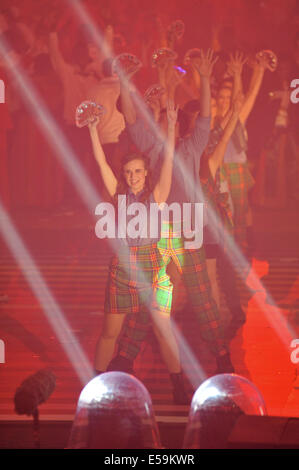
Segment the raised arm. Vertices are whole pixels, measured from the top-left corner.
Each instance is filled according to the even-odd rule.
[[[92,67],[96,70],[99,77],[103,77],[103,64],[105,60],[113,60],[114,31],[112,25],[108,25],[105,29],[102,37],[101,46],[95,43],[93,44],[96,53],[93,52],[93,57],[91,62],[90,67]]]
[[[136,123],[136,110],[131,95],[131,90],[130,81],[134,75],[138,71],[136,70],[129,74],[125,74],[124,72],[120,71],[118,74],[120,82],[120,98],[121,102],[122,112],[126,121],[130,125]]]
[[[161,97],[161,101],[162,107],[166,107],[167,105],[168,96],[167,91],[167,72],[169,65],[167,62],[159,66],[157,66],[158,77],[159,83],[166,91]]]
[[[138,92],[132,94],[130,80],[136,71],[127,75],[119,73],[120,83],[120,96],[122,108],[122,112],[125,118],[127,130],[132,140],[141,153],[151,154],[151,166],[155,167],[164,144],[163,135],[144,102],[144,100],[139,96]],[[137,114],[136,109],[137,105],[139,109]]]
[[[97,130],[98,118],[96,118],[93,123],[89,124],[89,129],[93,150],[94,156],[100,168],[101,174],[106,188],[110,196],[112,197],[115,195],[117,187],[117,180],[110,166],[107,162],[102,146],[99,139]]]
[[[243,95],[243,91],[242,74],[244,64],[247,62],[247,58],[240,52],[236,52],[235,55],[230,54],[230,59],[227,64],[227,73],[232,77],[233,81],[233,86],[232,91],[231,102],[233,102],[240,94]],[[222,119],[220,123],[219,123],[222,129],[225,129],[232,116],[233,107],[231,106],[229,110],[226,115]]]
[[[161,18],[162,17],[157,17],[156,20],[157,29],[158,37],[158,47],[161,48],[169,47],[167,39],[167,31],[165,27]]]
[[[136,94],[132,99],[132,94],[129,88],[129,83],[122,79],[121,82],[120,93],[122,109],[122,112],[125,118],[126,123],[126,127],[132,140],[141,153],[147,153],[152,152],[155,148],[156,161],[163,146],[163,141],[161,133],[156,123],[155,118],[153,119],[143,100]],[[140,109],[137,115],[136,108],[137,104],[135,104],[135,100],[140,100]],[[158,113],[160,117],[160,108]]]
[[[154,189],[153,193],[155,201],[159,204],[166,202],[171,188],[172,176],[173,163],[175,144],[175,128],[177,120],[178,108],[177,106],[175,109],[173,101],[169,101],[167,107],[168,129],[168,133],[167,142],[165,148],[164,160],[162,166],[159,179]]]
[[[199,60],[194,61],[194,66],[199,74],[200,78],[200,113],[201,117],[209,117],[211,113],[211,97],[210,80],[213,68],[215,64],[218,59],[217,55],[214,59],[214,53],[210,48],[205,54],[201,49],[201,56]]]
[[[105,58],[111,58],[113,57],[114,39],[114,29],[112,25],[108,25],[105,29],[104,38],[104,46],[103,51],[104,49],[104,54]]]
[[[243,96],[240,92],[235,99],[232,104],[232,109],[230,114],[230,118],[218,143],[213,152],[209,157],[209,166],[211,173],[214,179],[218,169],[221,165],[226,151],[227,145],[233,133],[239,118],[239,114],[241,110],[243,101]]]
[[[193,62],[193,64],[200,76],[200,110],[199,115],[196,120],[193,132],[188,136],[183,139],[182,148],[184,147],[185,154],[190,156],[199,160],[202,153],[206,147],[209,138],[210,130],[211,100],[210,79],[214,65],[218,58],[213,58],[213,51],[209,50],[206,54],[202,51],[201,54],[201,58]]]
[[[247,58],[240,52],[236,52],[235,55],[230,54],[230,59],[227,65],[227,72],[233,79],[232,101],[233,102],[237,96],[241,93],[243,93],[242,74],[244,64],[247,62]]]
[[[173,61],[168,62],[168,67],[166,73],[166,83],[167,99],[170,101],[175,101],[175,96],[177,88],[177,87],[183,83],[184,75],[177,70],[175,69]]]
[[[62,54],[60,49],[58,36],[57,32],[52,31],[49,35],[49,53],[50,57],[53,67],[58,74],[59,76],[63,75],[65,71],[69,68],[69,64],[67,64]]]
[[[266,60],[261,58],[256,61],[253,68],[252,76],[247,94],[246,94],[244,102],[239,118],[244,125],[246,121],[251,112],[256,101],[257,96],[261,87],[266,67]]]

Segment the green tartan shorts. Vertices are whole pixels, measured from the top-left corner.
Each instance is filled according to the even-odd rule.
[[[149,310],[154,309],[170,314],[171,308],[173,287],[169,277],[166,271],[166,267],[156,244],[143,246],[125,247],[118,252],[112,259],[110,265],[108,282],[106,288],[105,305],[104,309],[106,314],[135,314],[140,312],[141,306]]]
[[[249,207],[248,192],[254,184],[254,179],[248,167],[247,163],[243,164],[235,163],[225,163],[224,168],[226,173],[229,186],[234,207],[234,225],[246,225],[246,215],[248,211]]]
[[[232,198],[234,210],[233,218],[234,226],[234,236],[239,246],[246,250],[247,244],[247,215],[249,208],[249,202],[248,193],[254,184],[255,181],[248,167],[247,163],[243,164],[235,163],[226,163],[224,166],[224,170],[226,174]]]

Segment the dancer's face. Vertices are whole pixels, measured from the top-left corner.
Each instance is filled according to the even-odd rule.
[[[125,164],[123,168],[123,172],[125,180],[128,186],[134,194],[136,194],[144,189],[146,177],[147,175],[147,171],[145,167],[144,161],[140,159],[134,159]]]
[[[229,110],[231,101],[231,97],[232,91],[228,88],[224,88],[219,91],[217,99],[217,114],[224,117]]]

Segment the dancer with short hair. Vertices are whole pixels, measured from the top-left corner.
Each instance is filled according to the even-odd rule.
[[[117,239],[117,251],[112,259],[106,291],[104,324],[102,332],[96,347],[95,362],[96,374],[105,371],[109,362],[113,355],[117,339],[121,331],[127,313],[136,318],[144,313],[152,320],[153,328],[159,342],[162,356],[168,368],[172,379],[177,384],[173,391],[175,403],[187,404],[188,400],[182,383],[178,378],[181,374],[181,368],[177,343],[171,328],[170,315],[172,296],[172,285],[166,271],[166,267],[157,245],[159,238],[151,238],[151,236],[134,238],[127,235],[127,237]],[[122,200],[121,212],[127,213],[127,205],[136,202],[141,202],[146,206],[147,219],[146,224],[151,223],[150,204],[156,204],[160,206],[166,201],[171,187],[174,147],[175,127],[177,119],[177,110],[172,103],[168,101],[167,110],[167,120],[168,124],[167,141],[159,178],[153,188],[150,184],[150,173],[146,157],[141,154],[133,154],[126,156],[122,163],[122,172],[118,180],[107,161],[99,140],[96,127],[98,123],[96,118],[89,126],[90,134],[95,157],[99,165],[103,181],[109,194],[114,200],[118,200],[118,195],[126,195]],[[121,227],[121,231],[127,233],[127,227]],[[123,223],[120,219],[119,226]]]

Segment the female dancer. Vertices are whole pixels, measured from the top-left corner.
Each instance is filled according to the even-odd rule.
[[[233,206],[233,233],[234,239],[240,249],[247,254],[247,236],[249,216],[250,212],[248,192],[254,181],[248,167],[246,151],[247,147],[247,137],[245,126],[248,117],[255,103],[256,98],[261,86],[267,62],[262,58],[253,63],[253,71],[248,91],[245,96],[239,114],[239,119],[235,125],[234,130],[230,138],[226,143],[225,151],[220,171],[221,182],[228,184]],[[246,317],[241,306],[237,285],[237,273],[247,269],[247,263],[236,262],[235,250],[229,249],[224,257],[222,250],[217,259],[217,263],[219,271],[219,279],[226,297],[226,301],[232,316],[232,320],[227,330],[227,338],[233,338],[236,332],[246,321]],[[214,126],[209,139],[215,147],[220,140],[224,130],[231,116],[231,103],[238,94],[242,92],[242,69],[247,59],[240,52],[230,56],[230,60],[228,64],[228,72],[233,78],[233,85],[220,87],[217,97],[217,114],[214,120]]]
[[[105,371],[113,355],[117,339],[120,333],[127,313],[135,313],[140,316],[145,311],[151,310],[154,331],[160,345],[162,356],[172,376],[182,375],[178,347],[171,328],[170,317],[172,294],[172,285],[166,272],[166,268],[157,246],[161,234],[157,234],[157,238],[132,238],[118,239],[118,251],[113,257],[106,291],[104,323],[102,333],[96,346],[95,367],[97,374]],[[123,206],[120,211],[127,213],[127,204],[140,202],[146,206],[147,219],[144,223],[158,222],[150,219],[150,204],[161,204],[167,201],[171,186],[177,110],[171,101],[167,106],[168,132],[168,141],[165,148],[164,159],[158,181],[153,189],[150,183],[150,174],[146,158],[141,154],[128,155],[122,163],[122,173],[118,181],[105,157],[97,132],[97,119],[89,125],[90,134],[95,158],[99,165],[103,181],[109,194],[116,202],[121,194],[127,198],[121,198]],[[174,398],[177,403],[187,403],[182,381],[174,390]],[[127,227],[117,227],[126,231]]]
[[[239,114],[239,120],[236,126],[233,134],[227,145],[224,157],[223,164],[227,176],[234,207],[234,237],[240,248],[245,254],[248,253],[248,241],[252,232],[250,228],[252,226],[251,215],[251,211],[249,203],[248,192],[255,182],[248,167],[247,154],[247,134],[245,126],[248,118],[254,106],[256,99],[261,87],[266,67],[266,60],[263,58],[257,58],[252,64],[253,70],[248,90],[245,95],[243,104]],[[239,91],[243,92],[242,77],[242,72],[243,66],[246,60],[241,53],[236,53],[234,57],[231,54],[228,66],[228,72],[233,78],[233,89],[224,82],[222,87],[220,86],[217,97],[217,115],[215,119],[213,132],[218,133],[223,131],[229,118],[229,109],[234,95],[238,94]]]
[[[233,209],[232,202],[227,182],[221,178],[220,171],[227,145],[233,133],[238,121],[243,101],[243,96],[240,92],[234,100],[232,104],[232,108],[229,114],[229,120],[217,144],[210,143],[207,148],[201,161],[200,172],[201,185],[205,196],[205,201],[207,208],[208,223],[204,229],[204,244],[207,260],[207,267],[214,297],[219,309],[220,307],[220,292],[218,284],[216,266],[216,260],[225,253],[226,249],[227,235],[233,236]]]

